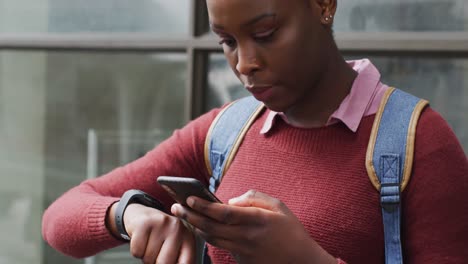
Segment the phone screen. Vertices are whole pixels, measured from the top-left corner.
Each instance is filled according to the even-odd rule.
[[[196,196],[211,202],[221,203],[221,201],[212,193],[199,181],[193,178],[180,177],[168,176],[160,176],[157,180],[158,182],[171,196],[174,199],[179,203],[186,206],[186,201],[188,197],[192,196]]]

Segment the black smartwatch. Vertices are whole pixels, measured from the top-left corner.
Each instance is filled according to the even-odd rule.
[[[125,192],[121,198],[115,212],[115,221],[117,229],[121,237],[126,240],[131,240],[126,230],[123,218],[124,213],[128,205],[135,203],[141,204],[150,207],[163,211],[164,211],[164,207],[159,201],[142,191],[133,189]]]

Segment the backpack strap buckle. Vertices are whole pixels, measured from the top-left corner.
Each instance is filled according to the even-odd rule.
[[[381,197],[381,204],[384,208],[390,205],[399,204],[400,202],[400,165],[400,159],[399,155],[395,154],[383,154],[380,158],[381,182],[381,187],[380,191]]]

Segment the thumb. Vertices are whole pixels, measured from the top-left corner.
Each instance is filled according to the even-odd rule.
[[[264,209],[276,212],[289,213],[289,209],[278,199],[270,196],[264,193],[259,192],[254,190],[249,190],[249,191],[238,197],[233,198],[228,201],[229,206],[230,205],[242,207],[255,207]]]

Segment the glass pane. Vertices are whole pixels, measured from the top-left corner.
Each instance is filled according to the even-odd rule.
[[[3,212],[0,216],[0,263],[15,263],[19,264],[40,263],[46,264],[83,263],[63,256],[43,243],[41,235],[41,219],[44,208],[65,191],[87,178],[107,171],[117,166],[137,158],[153,147],[186,122],[185,117],[186,55],[175,53],[134,53],[34,52],[2,51],[0,55],[0,147],[0,174],[5,184],[0,185],[0,207]],[[123,255],[131,259],[127,249]]]
[[[250,95],[250,94],[242,85],[229,66],[223,54],[217,53],[212,53],[209,57],[208,85],[208,89],[205,100],[206,104],[205,109],[208,110],[242,97]]]
[[[468,59],[421,58],[413,57],[370,57],[371,61],[375,64],[382,74],[382,81],[387,84],[407,91],[419,97],[429,100],[434,109],[440,112],[454,130],[466,153],[468,149]],[[206,109],[214,108],[238,98],[249,95],[249,94],[240,84],[236,77],[232,72],[222,54],[210,54],[210,66],[208,75],[209,87],[206,100]]]
[[[33,1],[23,0],[0,0],[0,33],[11,33],[28,32],[41,33],[48,32],[59,33],[96,32],[117,32],[122,33],[129,32],[134,33],[145,32],[168,37],[188,35],[189,24],[189,0],[168,1],[164,0],[142,0],[138,1],[116,0],[101,0],[97,1],[77,0],[37,0]]]
[[[370,31],[374,32],[389,31],[468,31],[468,1],[464,0],[354,0],[352,1],[338,1],[338,9],[335,21],[335,30],[347,32],[350,31]]]

